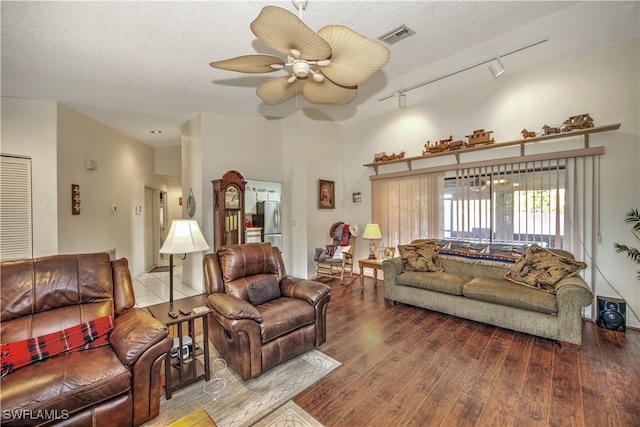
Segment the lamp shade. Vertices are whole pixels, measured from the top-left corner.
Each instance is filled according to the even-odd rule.
[[[381,239],[382,237],[380,229],[378,224],[366,224],[363,234],[363,238],[366,239]]]
[[[203,236],[196,220],[192,219],[180,219],[178,220],[173,220],[167,237],[162,247],[159,252],[162,254],[184,254],[204,251],[210,249]]]

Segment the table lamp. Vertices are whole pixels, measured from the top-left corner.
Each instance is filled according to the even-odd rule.
[[[192,219],[180,219],[173,220],[168,234],[162,247],[159,252],[162,254],[170,254],[170,302],[173,302],[173,254],[185,254],[205,251],[209,249],[196,220]]]
[[[382,238],[380,229],[378,224],[366,224],[363,234],[363,239],[370,239],[370,250],[369,259],[376,259],[375,249],[375,245],[374,240]]]

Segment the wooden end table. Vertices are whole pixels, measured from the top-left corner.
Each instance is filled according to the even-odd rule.
[[[209,356],[208,323],[207,317],[209,310],[199,313],[192,312],[195,307],[207,306],[205,294],[194,296],[146,307],[154,317],[169,327],[176,325],[179,342],[178,353],[176,357],[171,357],[171,352],[167,354],[165,362],[165,382],[166,400],[171,399],[171,392],[204,378],[208,381],[211,377]],[[192,339],[192,346],[188,356],[184,359],[182,352],[184,338],[183,333],[183,326],[186,322],[188,329],[187,335]],[[196,347],[195,326],[195,321],[202,321],[203,339],[203,350]],[[187,316],[179,312],[180,308],[192,311]],[[169,316],[169,310],[178,314],[177,319]],[[201,355],[205,356],[203,362],[198,359]]]
[[[377,272],[378,270],[382,270],[382,261],[377,259],[365,259],[358,260],[358,264],[360,272],[360,278],[361,290],[364,290],[364,277],[363,268],[370,268],[374,270],[374,286],[378,287],[377,286],[378,277]]]

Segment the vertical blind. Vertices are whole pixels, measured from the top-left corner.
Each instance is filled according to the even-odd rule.
[[[1,156],[0,173],[0,260],[5,261],[10,260],[32,258],[32,218],[31,195],[31,160],[26,158],[19,158],[7,156]]]
[[[372,181],[372,220],[380,225],[385,245],[396,246],[421,238],[442,238],[471,241],[522,244],[536,243],[545,247],[565,249],[573,253],[577,259],[590,261],[596,245],[599,208],[599,155],[577,155],[572,157],[508,163],[468,167],[459,166],[444,172],[411,173],[405,176],[379,177]]]

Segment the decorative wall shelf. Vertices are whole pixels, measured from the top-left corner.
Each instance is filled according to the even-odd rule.
[[[483,150],[508,147],[513,146],[520,146],[520,155],[524,157],[526,145],[537,142],[544,141],[573,138],[582,136],[584,141],[584,148],[589,148],[589,135],[593,133],[598,133],[616,130],[620,128],[621,123],[606,125],[587,129],[575,130],[558,134],[554,134],[525,139],[516,140],[469,148],[463,148],[456,150],[405,158],[383,162],[364,164],[365,167],[372,167],[377,175],[379,166],[400,163],[406,163],[409,171],[411,171],[413,161],[445,156],[455,156],[456,164],[460,164],[460,155]]]

